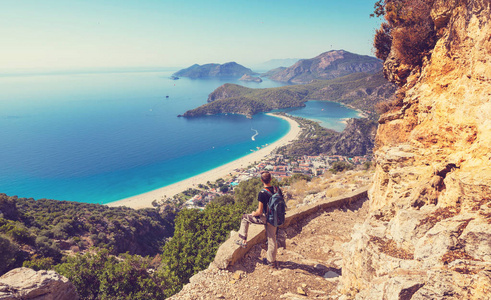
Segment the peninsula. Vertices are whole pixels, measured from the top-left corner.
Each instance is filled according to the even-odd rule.
[[[276,81],[293,83],[297,84],[302,83],[308,83],[314,80],[327,80],[345,76],[354,73],[362,72],[372,74],[379,72],[382,68],[382,61],[374,57],[363,55],[354,54],[344,50],[333,50],[321,54],[313,58],[300,60],[288,68],[279,68],[262,75]]]
[[[339,78],[328,80],[317,80],[309,84],[285,86],[275,88],[253,89],[234,84],[225,84],[219,87],[208,96],[208,103],[184,113],[182,117],[192,117],[228,113],[242,114],[250,117],[257,113],[286,108],[305,106],[305,102],[309,100],[325,100],[342,103],[360,110],[369,115],[376,117],[374,107],[376,103],[389,99],[395,91],[395,85],[388,83],[381,71],[375,74],[361,73],[355,73]]]

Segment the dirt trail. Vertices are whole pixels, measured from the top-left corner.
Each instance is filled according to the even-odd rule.
[[[222,271],[212,266],[192,277],[191,282],[184,287],[182,291],[170,299],[337,299],[340,295],[337,290],[342,264],[342,244],[350,240],[353,228],[356,223],[362,223],[367,215],[368,207],[367,199],[363,199],[345,207],[320,211],[306,219],[285,229],[283,233],[287,235],[286,248],[279,248],[277,258],[279,265],[279,269],[274,269],[264,264],[263,260],[266,256],[266,243],[254,246],[245,257],[234,266]]]

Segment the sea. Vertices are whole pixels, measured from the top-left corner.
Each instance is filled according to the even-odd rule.
[[[285,85],[266,79],[260,83],[239,81],[233,78],[196,79],[182,78],[175,80],[169,78],[177,69],[148,70],[82,71],[39,73],[0,73],[0,192],[12,196],[38,199],[42,198],[104,204],[160,188],[207,171],[249,154],[254,150],[277,141],[289,131],[289,123],[281,119],[263,114],[254,115],[252,119],[232,114],[191,118],[176,117],[186,111],[206,103],[208,95],[216,88],[225,83],[234,83],[253,88],[267,88]],[[309,101],[304,108],[287,110],[289,114],[318,121],[325,127],[340,131],[344,128],[345,118],[357,117],[359,113],[337,103],[321,101]]]

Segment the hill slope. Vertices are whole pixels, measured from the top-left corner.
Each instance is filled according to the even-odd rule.
[[[320,210],[295,224],[281,230],[280,235],[286,239],[285,243],[286,247],[278,249],[277,257],[279,268],[275,270],[263,263],[262,259],[266,257],[266,243],[259,244],[252,247],[248,254],[234,265],[222,270],[211,264],[209,268],[194,275],[181,291],[169,299],[292,299],[338,299],[343,250],[343,243],[348,242],[355,227],[362,223],[368,212],[368,204],[365,198],[352,203],[346,206]],[[311,194],[307,203],[311,204],[326,196],[325,190],[317,194]],[[334,186],[350,186],[347,182],[351,180],[335,179],[328,184]],[[344,175],[349,176],[347,171]]]
[[[52,263],[59,263],[63,253],[73,253],[85,251],[92,247],[110,249],[113,254],[126,253],[144,255],[153,255],[158,254],[166,239],[172,236],[174,229],[174,213],[160,213],[155,209],[134,210],[126,207],[109,207],[102,205],[42,199],[38,200],[14,197],[0,193],[0,248],[5,247],[0,258],[0,274],[19,266],[25,261],[35,260],[39,258],[50,259]]]
[[[327,80],[345,76],[354,73],[360,72],[374,74],[382,69],[382,62],[376,58],[368,56],[357,55],[343,50],[335,50],[323,53],[311,59],[302,59],[286,69],[280,70],[269,76],[270,79],[277,81],[295,83],[308,83],[314,80]]]
[[[278,149],[276,153],[291,157],[300,157],[305,155],[309,156],[322,154],[331,155],[340,155],[352,157],[357,156],[363,156],[371,153],[375,142],[375,135],[378,125],[376,121],[365,118],[357,118],[349,119],[345,128],[342,132],[338,132],[322,127],[316,122],[300,118],[295,118],[303,129],[299,138],[290,144]]]

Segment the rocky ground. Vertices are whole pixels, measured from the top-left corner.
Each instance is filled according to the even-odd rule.
[[[373,179],[374,169],[366,170],[357,169],[334,174],[328,172],[321,176],[313,178],[311,182],[300,181],[295,183],[289,187],[285,187],[282,189],[286,197],[288,208],[300,207],[312,204],[323,198],[337,197],[354,191],[371,184]]]
[[[175,295],[170,299],[337,299],[340,295],[338,291],[338,284],[341,272],[343,244],[351,239],[351,233],[355,224],[363,222],[368,212],[368,201],[364,199],[344,207],[320,211],[306,219],[290,227],[284,229],[280,234],[286,236],[286,248],[279,248],[277,257],[279,268],[275,269],[263,263],[266,253],[267,243],[255,245],[244,258],[235,265],[225,270],[220,270],[212,265],[207,269],[195,275],[179,294]]]

